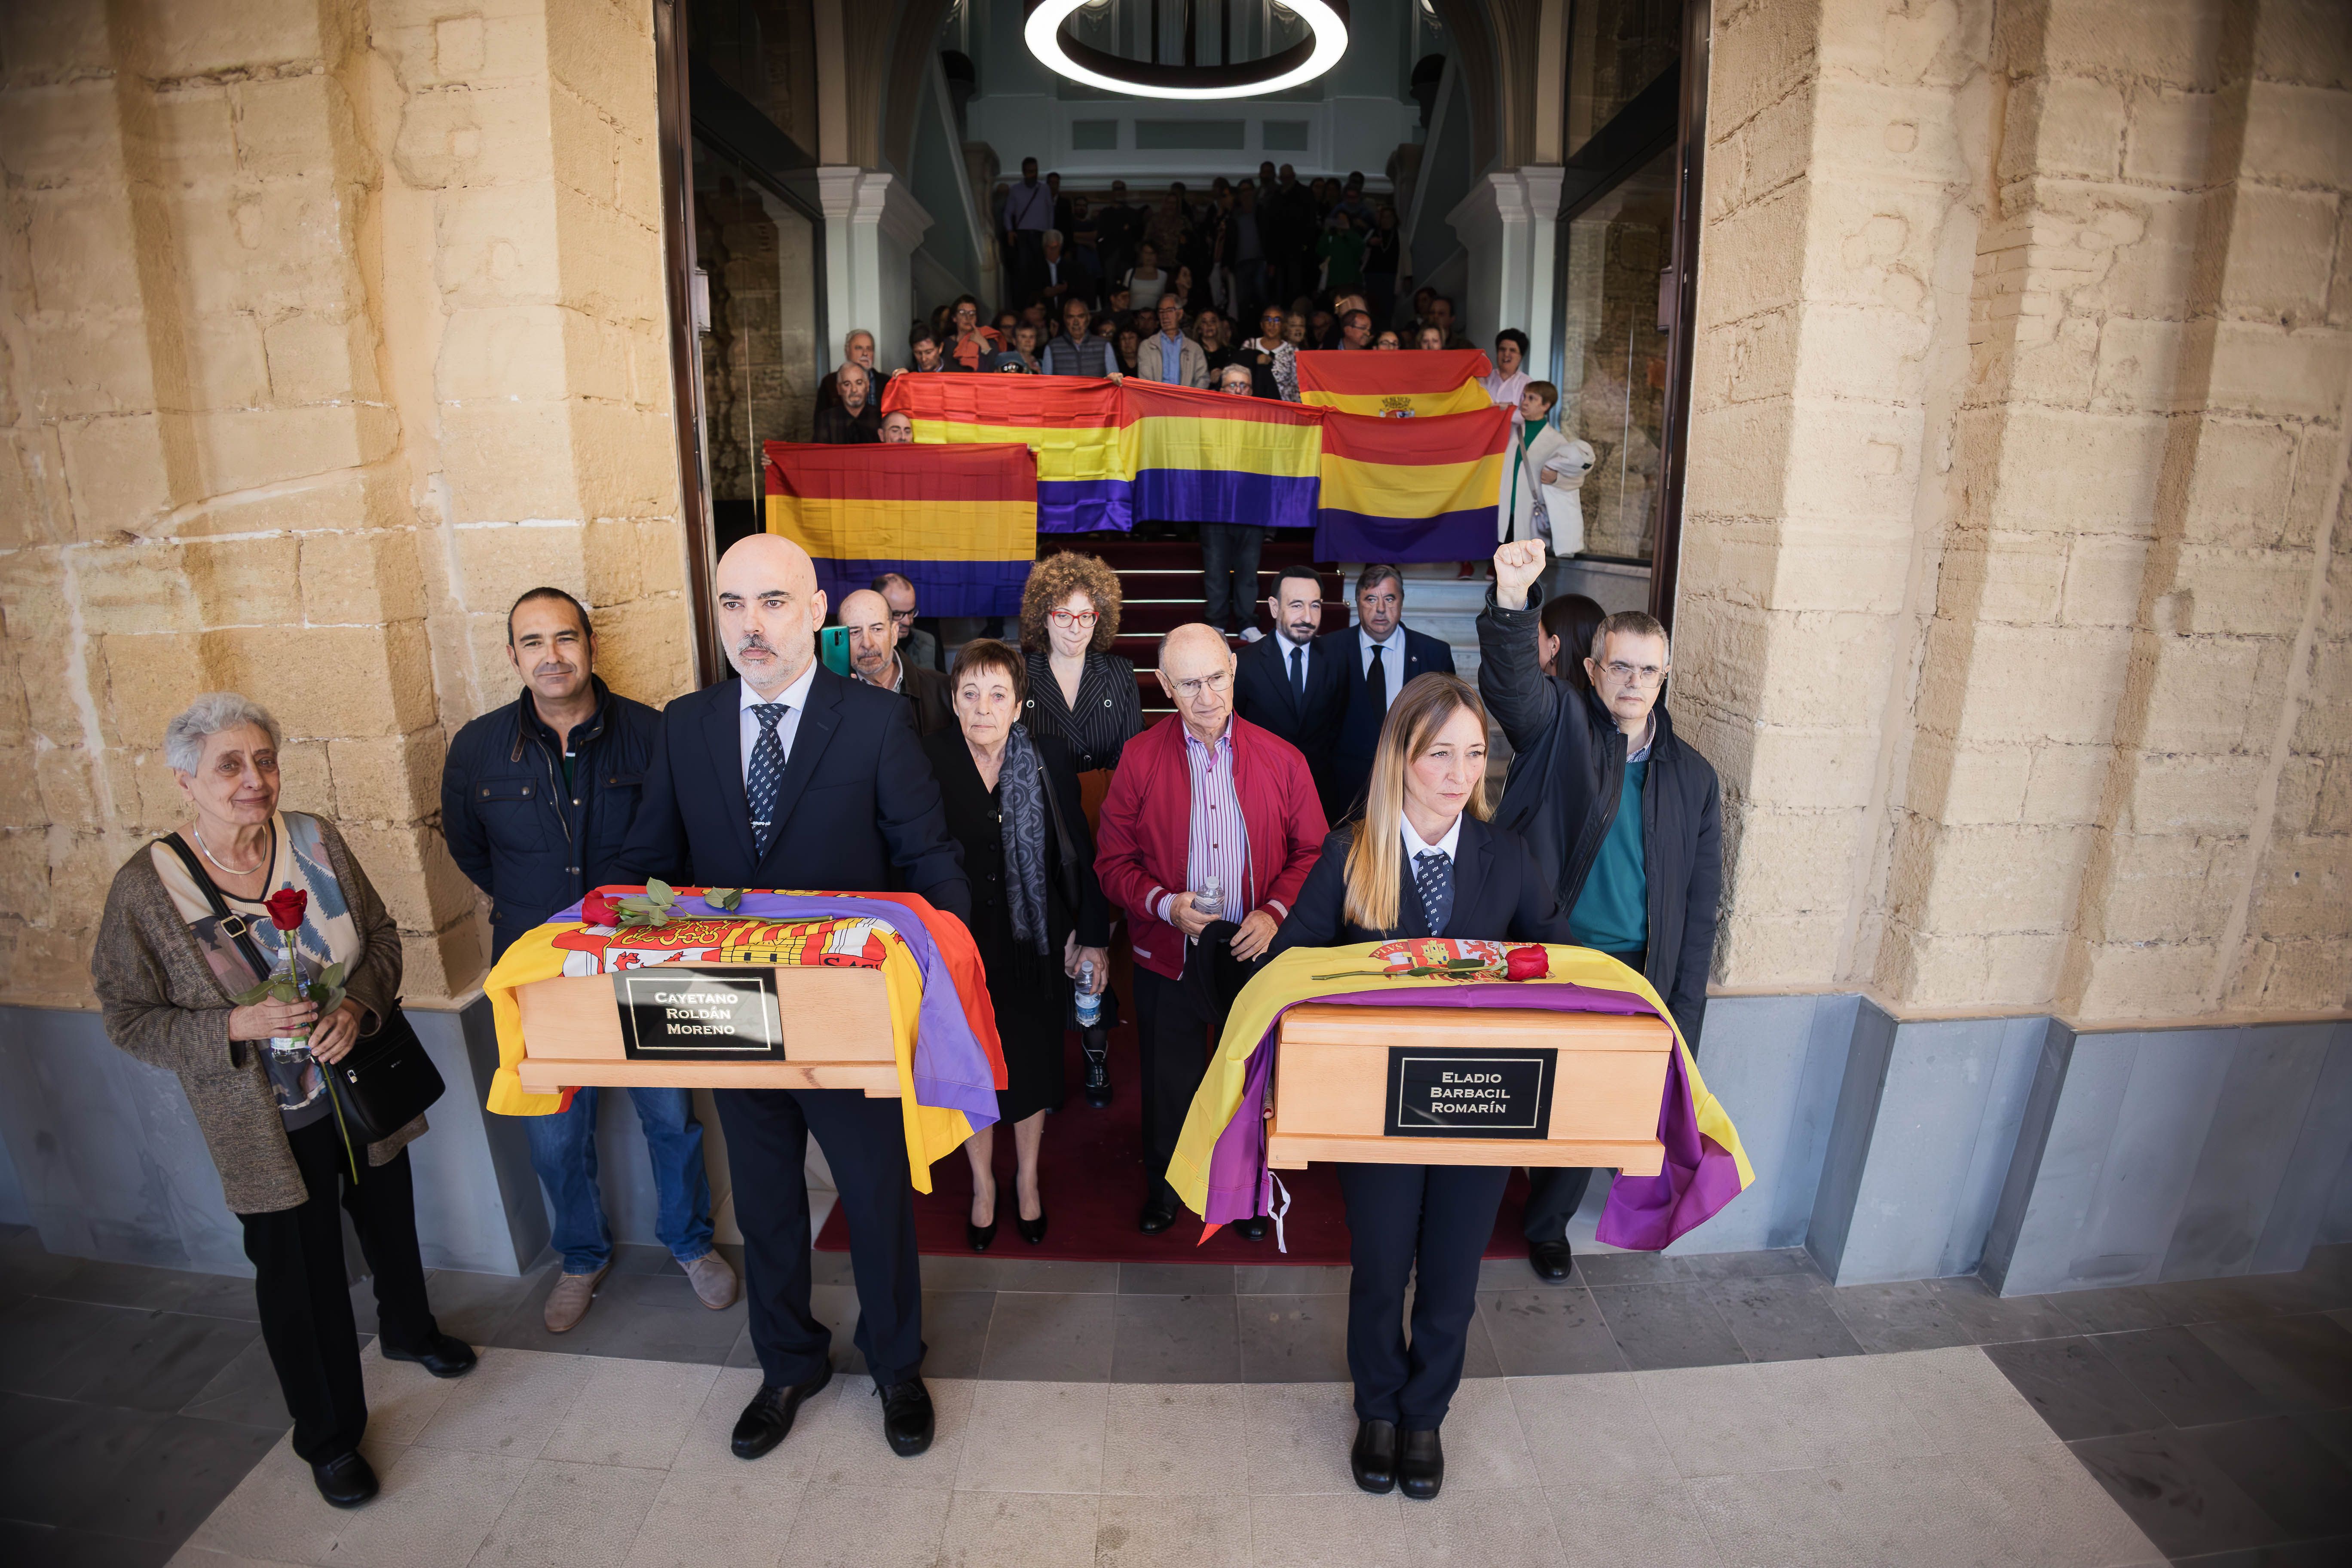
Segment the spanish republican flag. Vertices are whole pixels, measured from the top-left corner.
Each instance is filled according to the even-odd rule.
[[[1349,414],[1400,418],[1433,416],[1477,411],[1492,405],[1481,383],[1493,370],[1483,352],[1469,350],[1381,352],[1306,351],[1295,355],[1296,372],[1302,403]]]
[[[1492,553],[1497,542],[1499,492],[1510,429],[1510,411],[1487,404],[1478,411],[1407,419],[1331,413],[1323,418],[1320,503],[1314,552],[1318,560],[1407,563],[1475,560]]]
[[[886,386],[882,411],[908,413],[916,444],[1024,444],[1034,454],[1035,531],[1046,533],[1131,528],[1129,503],[1135,465],[1134,431],[1122,417],[1121,388],[1107,379],[939,372],[894,374]]]
[[[961,444],[950,450],[905,444],[824,445],[770,442],[765,444],[766,531],[784,535],[809,552],[821,586],[834,605],[886,571],[908,576],[930,614],[990,616],[1017,613],[1025,579],[1034,560],[1039,485],[1035,463],[1026,445],[1004,442]]]
[[[1294,404],[1129,379],[1121,385],[1122,419],[1134,457],[1132,515],[1144,519],[1245,523],[1276,527],[1310,527],[1316,523],[1322,412]]]

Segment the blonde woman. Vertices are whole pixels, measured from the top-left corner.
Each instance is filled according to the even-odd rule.
[[[1430,672],[1409,681],[1388,713],[1375,755],[1362,821],[1332,834],[1270,951],[1431,936],[1568,943],[1570,931],[1549,883],[1517,836],[1490,826],[1486,783],[1488,719],[1475,689],[1455,677]],[[1342,1163],[1337,1166],[1352,1240],[1348,1352],[1360,1427],[1349,1457],[1357,1485],[1368,1491],[1434,1499],[1443,1482],[1444,1461],[1438,1431],[1461,1378],[1481,1256],[1491,1235],[1509,1168]],[[1407,1285],[1416,1275],[1409,1344],[1402,1327]]]

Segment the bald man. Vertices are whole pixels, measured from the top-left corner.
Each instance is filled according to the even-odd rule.
[[[1139,1228],[1154,1235],[1173,1225],[1179,1199],[1164,1174],[1226,1009],[1213,958],[1200,943],[1221,942],[1243,963],[1263,957],[1321,850],[1328,829],[1308,764],[1294,745],[1234,714],[1235,660],[1223,634],[1198,623],[1171,630],[1162,641],[1156,677],[1179,710],[1126,744],[1099,815],[1097,871],[1106,897],[1127,911],[1132,938],[1149,1184]],[[1266,1223],[1262,1215],[1234,1226],[1245,1238],[1263,1237]]]
[[[854,591],[843,598],[838,621],[848,632],[852,675],[860,682],[898,694],[913,704],[919,733],[926,736],[955,723],[950,683],[946,674],[910,664],[899,652],[900,638],[891,605],[884,595],[869,589]]]
[[[720,630],[736,678],[673,700],[666,710],[618,873],[631,882],[652,877],[707,887],[911,890],[960,919],[970,919],[971,891],[906,700],[833,674],[814,658],[827,607],[807,553],[781,536],[755,533],[729,548],[714,576]],[[726,1137],[735,1213],[744,1238],[749,1327],[764,1381],[733,1429],[732,1450],[745,1460],[764,1456],[789,1434],[797,1407],[830,1380],[830,1333],[811,1310],[810,1214],[803,1173],[810,1133],[825,1152],[847,1220],[861,1314],[854,1337],[882,1398],[886,1438],[902,1457],[922,1453],[933,1436],[933,1407],[922,1382],[921,1293],[908,1170],[898,1102],[850,1090],[716,1090],[713,1096]]]

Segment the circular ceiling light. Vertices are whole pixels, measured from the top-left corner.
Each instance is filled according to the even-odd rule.
[[[1282,8],[1307,24],[1310,36],[1265,58],[1213,66],[1176,65],[1134,60],[1086,45],[1069,33],[1066,25],[1081,10],[1097,8],[1101,0],[1030,0],[1024,34],[1030,51],[1049,68],[1065,77],[1108,91],[1148,98],[1202,100],[1250,97],[1275,92],[1313,80],[1336,67],[1349,45],[1347,0],[1284,0]]]

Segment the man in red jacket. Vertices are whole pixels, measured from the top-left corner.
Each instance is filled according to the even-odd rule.
[[[1142,1060],[1142,1112],[1150,1184],[1139,1225],[1153,1235],[1173,1225],[1179,1199],[1164,1176],[1222,1018],[1203,998],[1206,988],[1181,984],[1197,938],[1218,920],[1235,923],[1231,952],[1244,962],[1264,955],[1318,855],[1328,828],[1307,763],[1289,742],[1233,714],[1235,661],[1223,636],[1204,624],[1181,626],[1162,638],[1157,678],[1180,711],[1127,743],[1100,813],[1097,869],[1105,894],[1128,915],[1135,959],[1135,1006]],[[1234,1227],[1253,1240],[1265,1233],[1263,1218]]]

